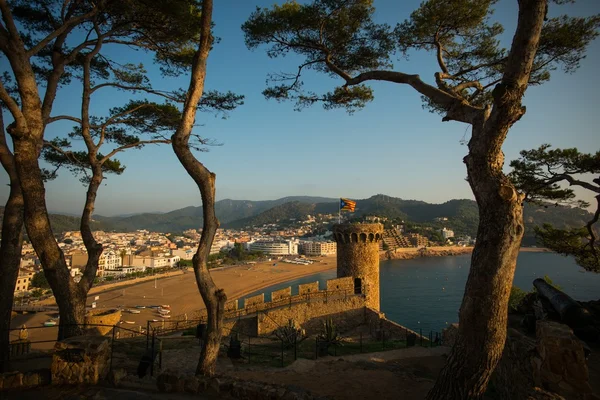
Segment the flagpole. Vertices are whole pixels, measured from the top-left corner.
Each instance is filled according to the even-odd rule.
[[[341,224],[341,198],[338,204],[339,208],[338,215],[338,224]]]

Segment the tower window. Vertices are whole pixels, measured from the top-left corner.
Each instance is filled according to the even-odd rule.
[[[357,294],[362,294],[362,282],[361,278],[355,278],[354,281],[354,293]]]

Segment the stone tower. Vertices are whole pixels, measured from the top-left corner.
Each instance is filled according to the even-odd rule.
[[[337,243],[337,278],[354,277],[354,292],[365,294],[367,307],[380,311],[379,257],[379,241],[382,240],[383,225],[376,223],[374,224],[337,224],[333,226],[333,235]]]

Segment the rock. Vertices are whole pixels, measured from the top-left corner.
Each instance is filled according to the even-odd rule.
[[[190,377],[184,380],[184,390],[186,393],[197,394],[200,390],[200,385],[201,387],[200,381],[198,378],[194,377]]]
[[[538,321],[536,331],[537,340],[536,347],[540,361],[535,363],[534,378],[537,386],[549,389],[561,395],[569,398],[593,393],[588,381],[589,377],[583,344],[573,333],[571,329],[566,325],[550,321]]]
[[[206,391],[211,393],[212,394],[217,394],[217,396],[220,392],[220,382],[219,378],[217,378],[213,377],[208,380]]]
[[[458,323],[453,323],[443,330],[442,331],[442,344],[445,346],[452,347],[454,344],[458,335],[458,330],[459,326]]]
[[[39,386],[42,382],[41,378],[39,374],[35,372],[28,372],[30,373],[25,373],[23,376],[23,387],[30,388],[34,387]]]
[[[176,388],[176,386],[179,380],[178,376],[172,373],[168,372],[164,372],[157,377],[157,387],[160,392],[169,393],[173,392]]]
[[[127,375],[127,373],[125,369],[120,368],[118,369],[114,369],[108,373],[107,381],[114,386],[118,386],[121,380],[125,378]]]
[[[21,388],[23,385],[23,374],[19,372],[12,372],[8,373],[1,374],[2,386],[2,390],[7,390]]]
[[[77,337],[72,337],[56,343],[51,367],[52,381],[53,384],[85,384],[96,385],[100,379],[106,375],[108,369],[110,353],[110,347],[108,339],[98,336],[79,336]]]

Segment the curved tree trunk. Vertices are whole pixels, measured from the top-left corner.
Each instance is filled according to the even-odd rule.
[[[58,305],[60,317],[59,330],[59,339],[83,334],[83,325],[85,321],[85,294],[77,283],[73,281],[66,263],[64,255],[57,242],[52,231],[46,206],[44,184],[38,162],[38,157],[40,150],[36,140],[28,136],[14,135],[15,163],[23,194],[25,209],[25,225],[28,235],[44,269],[44,273]]]
[[[483,397],[492,373],[500,359],[504,348],[507,326],[508,301],[515,271],[517,258],[523,234],[522,198],[502,172],[503,157],[501,151],[491,152],[475,150],[479,142],[475,138],[481,136],[474,133],[472,141],[473,149],[465,159],[468,171],[468,179],[473,189],[479,208],[479,221],[476,243],[471,259],[471,266],[459,315],[459,334],[445,366],[433,389],[428,395],[428,399],[478,399]]]
[[[4,210],[0,248],[0,373],[6,371],[9,351],[11,314],[14,298],[14,292],[19,272],[23,240],[23,199],[20,186],[15,168],[12,154],[7,146],[2,115],[0,112],[0,162],[8,174],[10,182],[10,193]]]
[[[521,101],[527,87],[533,62],[538,46],[542,27],[547,8],[547,0],[519,0],[519,19],[503,78],[493,91],[493,107],[482,112],[473,123],[472,137],[469,143],[469,153],[464,160],[467,166],[468,178],[479,208],[479,221],[476,244],[472,255],[471,266],[459,315],[459,334],[445,366],[427,399],[480,399],[484,396],[489,380],[501,357],[505,344],[507,325],[508,301],[516,266],[516,262],[524,230],[522,211],[523,195],[518,193],[502,171],[504,157],[501,148],[509,130],[525,113]]]
[[[87,294],[91,288],[97,273],[100,257],[103,251],[103,246],[95,240],[91,226],[91,221],[98,189],[103,179],[102,167],[96,164],[93,168],[92,176],[86,195],[86,200],[80,223],[80,230],[84,244],[88,253],[88,257],[83,275],[79,284],[82,290]]]
[[[217,288],[211,276],[207,266],[207,261],[213,241],[219,222],[215,214],[215,184],[216,176],[197,160],[190,149],[189,140],[193,128],[198,104],[202,96],[206,74],[206,64],[212,42],[211,29],[213,0],[204,0],[202,4],[201,19],[201,33],[198,48],[194,56],[190,82],[180,124],[172,138],[172,147],[180,162],[195,182],[200,190],[203,208],[203,229],[197,251],[193,258],[193,266],[198,287],[208,311],[208,320],[204,343],[197,368],[196,375],[214,375],[221,340],[224,305],[226,301],[226,296],[223,290]]]

